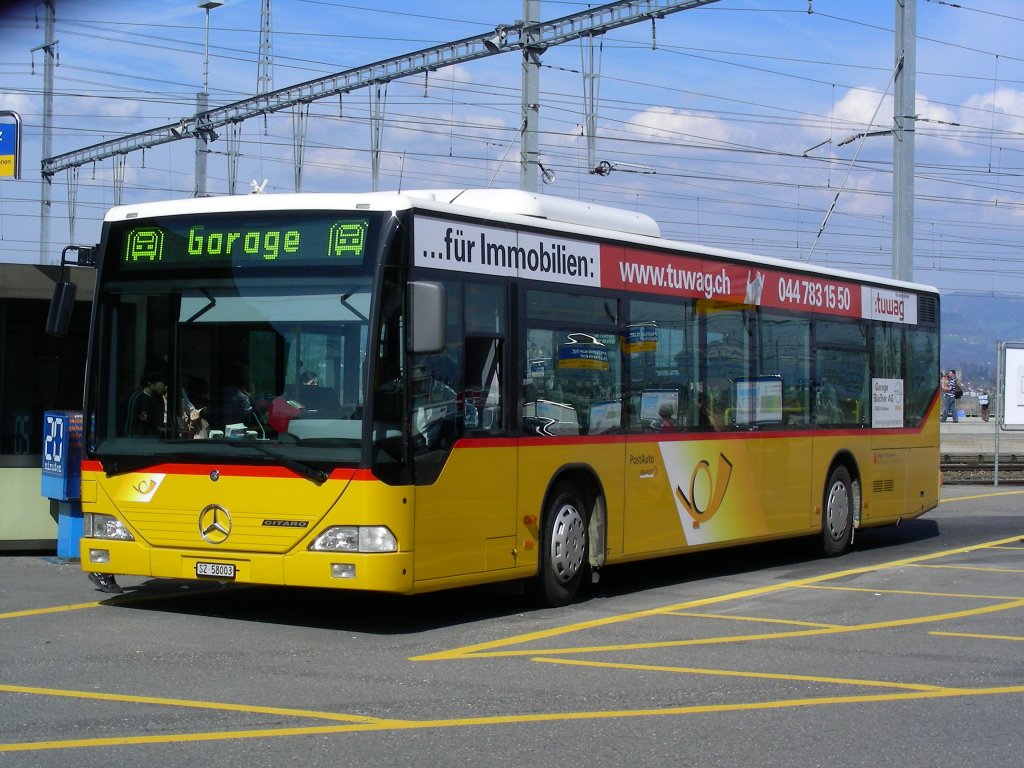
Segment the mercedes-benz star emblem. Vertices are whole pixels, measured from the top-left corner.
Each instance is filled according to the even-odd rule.
[[[204,508],[199,515],[198,525],[201,536],[208,543],[218,545],[226,541],[230,534],[232,525],[230,514],[222,507],[214,503]]]

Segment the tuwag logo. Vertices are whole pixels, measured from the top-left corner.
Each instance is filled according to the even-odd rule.
[[[862,313],[865,318],[905,324],[917,324],[917,298],[915,294],[905,292],[873,288],[865,286],[862,290]]]
[[[712,518],[721,506],[728,488],[733,466],[725,454],[720,452],[716,474],[712,475],[710,464],[707,460],[701,460],[695,465],[691,475],[688,495],[678,484],[675,489],[676,496],[693,520],[694,527],[707,522]]]

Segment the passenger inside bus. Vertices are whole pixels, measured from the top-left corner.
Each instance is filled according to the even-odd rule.
[[[671,404],[665,403],[659,407],[658,414],[660,418],[658,429],[663,432],[676,432],[675,411]]]
[[[142,375],[139,385],[128,398],[124,430],[128,436],[154,436],[165,433],[166,425],[166,410],[167,376],[160,370],[148,370]]]
[[[222,387],[218,398],[211,404],[208,417],[211,428],[226,431],[229,427],[238,425],[254,427],[263,430],[255,411],[255,405],[252,397],[254,390],[249,365],[240,361],[235,361],[229,366],[225,383]]]
[[[842,411],[838,404],[835,387],[829,383],[822,385],[817,394],[816,413],[816,419],[818,423],[831,424],[835,424],[842,423],[843,419]]]

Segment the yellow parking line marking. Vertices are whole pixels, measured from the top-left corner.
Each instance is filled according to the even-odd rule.
[[[20,618],[22,617],[64,612],[92,608],[98,607],[102,605],[102,601],[95,601],[91,602],[34,609],[29,609],[5,613],[0,614],[0,619]]]
[[[968,690],[948,688],[944,686],[917,684],[878,680],[837,678],[805,675],[698,668],[595,661],[576,659],[562,659],[537,657],[530,660],[536,662],[563,665],[660,672],[787,681],[812,682],[818,683],[890,688],[920,691],[935,691]]]
[[[826,585],[807,585],[804,589],[861,592],[883,595],[887,594],[944,598],[964,599],[997,600],[1001,601],[1021,599],[1021,596],[990,595],[965,593],[948,593],[892,589],[866,588],[847,587]]]
[[[1007,573],[1024,573],[1024,569],[1015,569],[997,568],[973,566],[959,565],[913,564],[912,564],[907,567],[941,569],[964,570],[988,572]]]
[[[759,617],[738,616],[721,614],[693,612],[687,611],[668,611],[666,615],[701,618],[718,619],[722,620],[746,622],[789,625],[801,626],[819,628],[828,628],[840,626],[840,625],[784,619]]]
[[[17,752],[94,747],[195,742],[309,735],[325,735],[356,732],[372,732],[414,730],[595,720],[677,716],[790,708],[907,701],[974,696],[1013,695],[1024,694],[1024,686],[1004,686],[978,689],[945,689],[797,699],[792,699],[647,709],[519,714],[415,721],[409,720],[381,720],[376,722],[329,726],[134,736],[0,744],[0,752]]]
[[[0,614],[0,619],[19,618],[93,608],[115,606],[128,606],[198,596],[209,593],[215,593],[223,589],[220,585],[190,584],[187,590],[175,590],[159,592],[147,591],[143,593],[132,591],[110,596],[96,601],[18,611]],[[257,585],[245,585],[239,584],[229,587],[234,590],[253,589]]]
[[[929,635],[952,637],[959,637],[975,639],[1001,640],[1008,641],[1024,641],[1024,636],[1014,636],[971,633],[943,632],[941,631],[931,631]]]
[[[69,749],[134,745],[185,743],[293,736],[319,735],[372,730],[378,730],[383,721],[379,723],[356,724],[341,726],[300,727],[292,728],[209,732],[185,734],[172,734],[137,736],[130,736],[52,741],[0,744],[0,752],[23,752],[56,749]],[[391,723],[391,728],[401,727],[399,723]]]
[[[1024,598],[998,604],[952,612],[854,625],[758,634],[685,639],[608,645],[550,648],[511,649],[500,651],[488,651],[480,650],[464,654],[460,657],[489,658],[508,656],[533,656],[538,654],[555,655],[577,655],[704,645],[713,645],[809,637],[879,630],[952,620],[1024,607]]]
[[[0,692],[27,694],[116,702],[135,703],[226,711],[333,720],[357,723],[375,723],[380,719],[357,715],[286,708],[215,702],[97,692],[9,685],[0,684]]]
[[[1018,495],[1024,494],[1024,490],[1014,490],[1012,491],[993,492],[961,497],[956,497],[944,499],[940,499],[939,504],[961,501],[974,500],[998,497]]]
[[[807,636],[890,628],[953,619],[1024,607],[1024,598],[1001,598],[993,596],[937,595],[1002,600],[998,604],[967,610],[851,626],[689,612],[685,610],[791,589],[854,589],[822,585],[829,581],[989,548],[1005,547],[1023,540],[1020,535],[1002,540],[813,577],[584,622],[414,658],[418,660],[513,655],[528,655],[543,663],[769,679],[897,688],[891,693],[714,704],[648,709],[516,714],[432,720],[390,720],[341,713],[177,699],[7,685],[0,685],[0,692],[57,696],[74,698],[323,719],[340,722],[329,725],[149,735],[0,744],[0,753],[144,744],[177,743],[365,732],[438,729],[443,728],[701,714],[849,704],[907,701],[958,697],[1024,694],[1024,686],[1005,686],[975,689],[965,689],[894,682],[648,665],[622,664],[565,658],[548,658],[537,654],[575,654],[588,652]],[[555,649],[509,649],[513,646],[646,617],[663,615],[690,616],[806,626],[806,630],[734,637],[707,638],[659,643]],[[111,604],[106,600],[0,614],[1,619],[91,608]],[[932,631],[929,635],[1020,641],[1020,637]],[[1017,491],[947,500],[954,501],[1024,493]]]
[[[796,580],[747,589],[732,593],[693,600],[677,604],[600,618],[438,652],[411,657],[410,661],[432,661],[451,660],[473,657],[519,656],[540,653],[583,653],[585,649],[561,649],[554,651],[547,649],[509,649],[510,646],[516,646],[644,618],[658,616],[700,607],[760,596],[777,592],[913,564],[1020,541],[1021,534],[993,541],[921,555],[880,564],[833,572]],[[861,630],[844,628],[840,630],[808,630],[811,634]],[[689,641],[674,641],[667,645],[693,644]],[[787,632],[766,637],[798,636]],[[978,610],[1006,610],[1002,606]],[[898,622],[886,626],[903,626]],[[722,642],[736,642],[736,640],[722,640]],[[751,636],[752,639],[766,636]],[[945,620],[939,618],[923,620]],[[875,628],[865,624],[864,628]],[[916,619],[911,623],[921,623]],[[1007,605],[1014,607],[1016,602]]]

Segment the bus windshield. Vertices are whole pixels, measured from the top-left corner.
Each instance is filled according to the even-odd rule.
[[[103,387],[96,389],[94,450],[101,459],[120,456],[125,467],[170,460],[218,456],[258,460],[283,458],[355,466],[360,460],[369,320],[373,306],[370,278],[356,276],[273,281],[238,279],[128,282],[108,285],[97,313],[106,349],[100,351]]]

